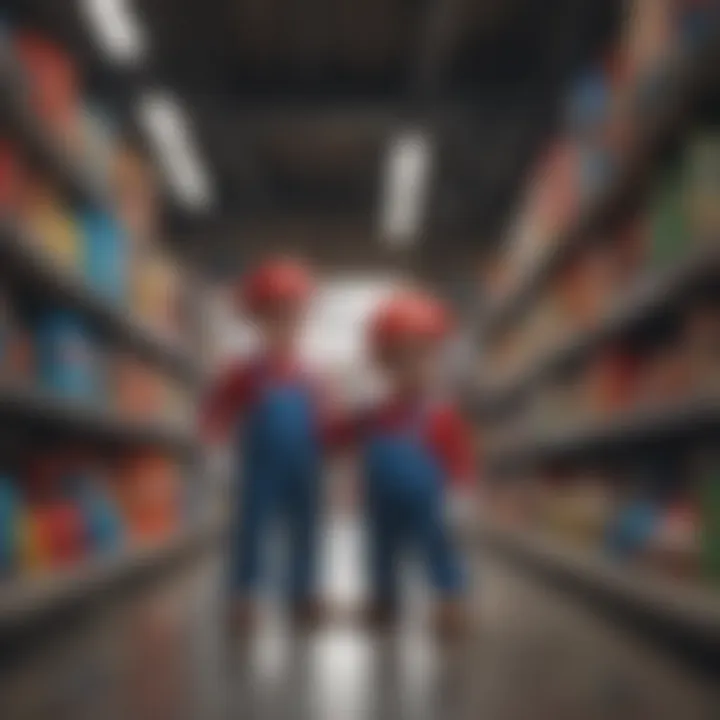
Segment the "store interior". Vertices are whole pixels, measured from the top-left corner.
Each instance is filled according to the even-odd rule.
[[[720,3],[715,0],[429,0],[1,0],[0,22],[0,718],[19,718],[219,718],[577,720],[710,720],[717,717],[720,640]],[[420,285],[449,307],[455,322],[443,355],[443,392],[454,399],[471,431],[476,471],[451,528],[471,571],[470,624],[457,642],[443,645],[427,629],[428,592],[412,577],[403,620],[394,633],[372,633],[354,623],[352,608],[363,594],[361,470],[353,458],[327,461],[322,570],[327,595],[339,609],[315,632],[293,632],[271,592],[252,637],[237,637],[228,623],[226,572],[238,459],[232,447],[210,443],[202,428],[202,407],[225,365],[257,352],[258,330],[234,300],[238,284],[265,258],[280,254],[304,258],[317,278],[299,353],[339,408],[368,405],[383,393],[365,340],[372,314],[402,286]]]

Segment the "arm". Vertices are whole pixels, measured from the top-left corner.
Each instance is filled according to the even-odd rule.
[[[206,441],[215,442],[224,440],[232,425],[233,421],[247,406],[251,392],[251,384],[249,374],[245,366],[235,365],[226,370],[211,387],[201,407],[201,434]]]
[[[464,491],[471,490],[477,474],[476,462],[471,429],[459,412],[451,407],[445,407],[438,411],[431,423],[429,440],[447,475],[453,489]]]

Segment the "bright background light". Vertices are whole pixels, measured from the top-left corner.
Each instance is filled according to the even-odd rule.
[[[144,57],[146,51],[145,36],[138,20],[130,8],[127,0],[80,0],[80,7],[100,49],[109,58],[122,64],[135,63]],[[68,0],[57,0],[61,2]]]
[[[393,139],[388,150],[381,202],[380,232],[383,239],[390,247],[402,248],[412,245],[416,240],[422,229],[424,207],[426,203],[429,186],[432,153],[429,139],[426,134],[420,131],[411,131],[400,134]]]
[[[138,104],[138,110],[140,121],[149,137],[166,182],[178,200],[189,208],[196,210],[207,210],[212,205],[213,191],[208,173],[202,163],[191,132],[187,118],[175,100],[166,93],[158,92],[148,92],[141,97]]]

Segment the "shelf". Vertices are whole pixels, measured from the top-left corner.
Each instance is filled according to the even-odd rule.
[[[29,160],[43,170],[58,183],[59,187],[77,201],[103,207],[108,204],[107,194],[92,176],[90,168],[86,167],[56,140],[51,135],[36,116],[28,101],[26,84],[22,70],[15,58],[9,42],[0,38],[0,122],[8,134],[22,145]]]
[[[476,536],[486,545],[545,575],[558,583],[582,591],[593,602],[604,602],[628,613],[637,627],[644,620],[655,632],[664,631],[675,640],[701,648],[703,654],[712,653],[716,659],[720,653],[720,594],[709,589],[683,586],[645,573],[635,567],[624,567],[602,557],[564,546],[559,542],[538,533],[508,529],[486,518],[479,523]]]
[[[702,396],[652,408],[646,408],[625,413],[614,419],[609,419],[594,423],[577,423],[571,427],[542,433],[510,443],[504,447],[488,453],[488,466],[496,472],[520,469],[546,462],[574,460],[612,451],[616,453],[651,443],[674,441],[711,435],[720,431],[720,398]]]
[[[717,80],[720,63],[720,27],[714,27],[704,45],[688,55],[669,71],[670,86],[658,107],[649,109],[635,108],[635,146],[625,156],[615,179],[586,209],[581,211],[577,219],[538,260],[513,292],[485,313],[480,331],[485,342],[489,341],[523,313],[533,302],[539,292],[562,265],[580,247],[596,240],[612,221],[624,215],[646,188],[649,174],[655,161],[668,142],[682,130],[693,104],[709,84]]]
[[[99,441],[109,441],[115,444],[160,447],[188,454],[198,448],[198,440],[189,430],[180,428],[167,421],[141,422],[123,419],[113,412],[75,400],[58,397],[43,391],[15,386],[11,387],[0,386],[0,418],[10,419],[14,426],[19,420],[35,428],[47,429],[68,436],[82,434],[86,438],[93,438]]]
[[[540,383],[558,371],[586,357],[599,347],[615,339],[620,338],[636,327],[676,304],[701,283],[720,275],[720,246],[714,245],[699,250],[667,270],[653,274],[648,277],[618,301],[613,309],[594,327],[576,334],[568,340],[533,360],[525,370],[517,375],[515,379],[492,392],[482,393],[477,406],[496,412],[531,391]]]
[[[189,381],[195,380],[200,372],[187,353],[159,337],[130,314],[94,290],[80,277],[58,267],[35,250],[27,232],[16,223],[8,220],[0,220],[0,266],[6,278],[17,285],[30,289],[35,295],[44,296],[67,307],[81,312],[97,326],[148,360],[163,366]]]
[[[71,569],[49,572],[45,575],[18,581],[6,581],[4,586],[0,583],[0,630],[14,630],[34,620],[70,606],[130,580],[149,570],[156,570],[219,536],[224,524],[216,520],[202,523],[158,544],[128,551],[116,556],[99,558]]]

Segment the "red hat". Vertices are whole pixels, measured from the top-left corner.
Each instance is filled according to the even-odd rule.
[[[406,291],[397,294],[381,305],[372,319],[370,327],[370,341],[374,350],[383,351],[409,341],[423,341],[438,342],[446,336],[451,327],[450,318],[444,306],[437,299],[423,293]]]
[[[259,312],[270,306],[283,305],[293,305],[307,302],[313,290],[313,281],[309,270],[300,262],[287,258],[277,258],[265,262],[245,278],[239,290],[239,299],[250,312]]]

